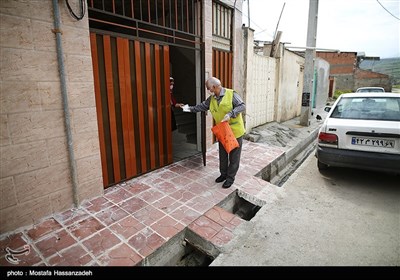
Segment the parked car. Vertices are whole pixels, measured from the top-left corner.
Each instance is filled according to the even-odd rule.
[[[355,168],[369,170],[391,172],[400,174],[400,94],[394,93],[349,93],[340,95],[333,105],[319,131],[316,155],[318,168],[321,170],[331,166]]]
[[[357,94],[359,92],[385,92],[384,88],[380,87],[361,87],[356,90]]]

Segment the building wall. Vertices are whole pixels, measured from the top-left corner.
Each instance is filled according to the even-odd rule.
[[[316,52],[317,57],[322,58],[330,64],[330,76],[335,78],[335,86],[337,90],[348,91],[352,91],[354,87],[354,73],[356,69],[357,59],[357,52],[343,52],[339,53],[335,52]]]
[[[43,218],[74,206],[74,195],[67,144],[63,106],[56,48],[56,36],[52,31],[54,27],[53,6],[51,0],[5,0],[0,2],[1,34],[0,50],[1,54],[0,62],[1,110],[0,114],[1,126],[0,144],[1,158],[0,187],[1,191],[0,220],[0,234],[24,226],[35,224]],[[93,77],[87,10],[83,20],[77,21],[71,17],[64,1],[58,1],[60,8],[62,37],[67,85],[69,110],[71,117],[72,136],[77,174],[76,185],[78,204],[87,199],[103,194],[103,187]],[[205,51],[205,71],[209,77],[212,72],[212,1],[203,1],[203,19]],[[228,0],[223,2],[235,8],[234,31],[233,44],[241,49],[241,0]],[[234,88],[241,88],[243,83],[242,53],[236,56],[237,50],[233,47],[234,55],[233,72]],[[213,139],[211,131],[212,123],[211,114],[207,114],[206,137],[207,147],[211,147]],[[70,2],[75,11],[79,11],[78,2]]]
[[[329,62],[330,66],[330,75],[335,78],[335,86],[337,90],[346,91],[355,91],[358,87],[369,86],[373,86],[384,87],[386,91],[391,91],[392,88],[390,78],[388,75],[383,74],[370,71],[360,70],[362,69],[357,68],[357,52],[343,52],[339,53],[333,52],[317,52],[317,56]]]
[[[316,88],[315,101],[312,103],[315,105],[314,108],[321,108],[325,106],[327,102],[328,98],[329,88],[329,83],[330,65],[328,62],[321,58],[316,58],[315,61],[315,67],[317,70],[317,84]]]
[[[357,53],[355,52],[343,52],[339,53],[333,52],[316,52],[316,56],[321,58],[330,63],[330,75],[334,76],[338,74],[351,74],[355,72],[357,61]]]
[[[354,90],[355,90],[360,87],[384,87],[385,91],[390,92],[392,91],[392,85],[390,79],[388,75],[370,71],[365,70],[357,69],[355,73],[355,81]]]
[[[248,28],[244,28],[244,37],[246,42],[246,58],[245,65],[247,65],[246,78],[245,99],[246,107],[245,122],[246,130],[249,131],[254,127],[265,123],[274,121],[275,103],[275,91],[276,69],[276,59],[266,56],[254,53],[253,51],[254,31]]]
[[[233,33],[232,46],[233,52],[233,71],[232,75],[233,83],[233,88],[243,97],[243,86],[244,81],[243,74],[243,61],[242,50],[243,46],[242,35],[242,14],[238,11],[242,11],[242,0],[222,0],[221,2],[233,8],[234,8]],[[203,3],[203,21],[205,56],[205,78],[212,77],[212,48],[213,44],[212,35],[212,1],[206,0]],[[213,124],[213,119],[211,113],[206,113],[206,145],[209,149],[213,144],[213,135],[211,131]],[[200,114],[198,114],[198,127],[200,127]],[[199,99],[198,97],[197,104],[204,100]],[[204,97],[208,98],[208,93],[206,93]]]
[[[246,104],[245,125],[248,132],[253,128],[260,125],[274,121],[283,122],[300,115],[301,111],[301,97],[303,85],[303,78],[304,58],[292,52],[285,49],[281,43],[277,58],[270,57],[271,45],[269,44],[264,45],[262,54],[254,50],[254,30],[245,27],[243,28],[244,48],[244,56],[245,60],[243,65],[245,82],[245,100]]]
[[[204,17],[203,21],[204,39],[203,37],[204,43],[205,51],[204,49],[205,55],[205,79],[206,79],[212,76],[212,1],[203,1],[203,17]],[[213,139],[211,131],[213,124],[212,114],[206,114],[206,132],[208,132],[206,135],[206,147],[209,148],[213,145]],[[200,127],[200,114],[197,114],[198,118],[198,127]],[[203,101],[198,96],[197,104]],[[208,93],[206,93],[205,96],[208,97]]]
[[[45,216],[73,207],[73,192],[64,120],[64,115],[56,48],[56,38],[53,32],[54,24],[52,1],[48,0],[25,1],[21,0],[2,0],[0,4],[1,32],[0,49],[1,53],[0,62],[0,106],[1,132],[0,143],[1,159],[0,184],[1,194],[0,217],[0,234],[18,227],[33,224]],[[82,21],[76,21],[70,16],[64,1],[60,1],[61,26],[67,84],[68,100],[71,118],[73,145],[77,170],[77,194],[79,201],[103,194],[101,167],[90,46],[87,13]]]
[[[242,25],[242,17],[243,1],[241,0],[233,1],[235,0],[230,0],[228,1],[232,7],[234,7],[234,22],[233,31],[234,29],[233,35],[234,35],[232,44],[233,52],[233,88],[244,98],[244,83],[245,85],[244,78],[244,70],[243,66],[244,60],[243,52],[244,48],[243,34]]]
[[[342,74],[340,75],[330,75],[333,76],[335,79],[335,86],[336,90],[345,91],[353,91],[354,87],[354,75],[352,74]]]
[[[279,85],[278,97],[276,99],[276,112],[277,110],[276,119],[277,122],[283,122],[293,118],[299,115],[299,107],[301,109],[301,95],[303,82],[303,78],[304,58],[292,52],[282,48],[280,60]]]

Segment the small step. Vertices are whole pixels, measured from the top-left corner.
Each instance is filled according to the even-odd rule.
[[[197,134],[195,133],[190,133],[192,134],[188,134],[186,135],[187,143],[196,144],[197,142]]]
[[[183,112],[179,113],[175,113],[175,118],[177,122],[177,123],[190,122],[196,122],[196,114],[186,113],[182,113]]]

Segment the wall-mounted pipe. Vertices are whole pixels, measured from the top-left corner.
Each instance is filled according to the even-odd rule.
[[[79,200],[77,190],[77,175],[76,166],[73,147],[73,141],[70,122],[70,117],[67,92],[66,78],[62,45],[60,15],[58,0],[53,0],[54,22],[54,29],[53,31],[56,35],[56,43],[58,62],[59,73],[60,77],[61,91],[63,104],[64,116],[64,120],[67,137],[67,146],[69,157],[69,163],[71,176],[73,196],[73,200],[75,207],[79,207]]]

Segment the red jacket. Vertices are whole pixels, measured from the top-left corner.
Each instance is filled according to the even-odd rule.
[[[177,102],[173,94],[173,90],[171,89],[170,88],[171,101],[171,105],[175,106]]]

